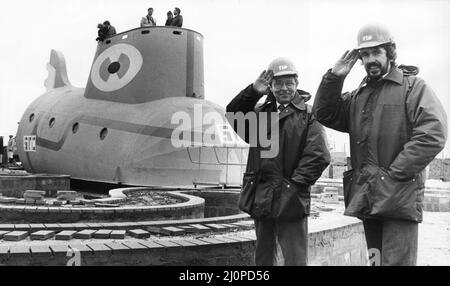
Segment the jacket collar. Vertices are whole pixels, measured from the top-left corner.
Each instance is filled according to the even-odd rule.
[[[394,66],[391,70],[384,78],[384,80],[388,80],[396,83],[400,85],[404,84],[403,83],[403,71],[396,66]]]
[[[388,74],[387,74],[380,79],[380,81],[388,80],[389,81],[394,82],[400,85],[404,84],[403,83],[403,71],[396,66],[393,66]],[[355,94],[358,94],[362,88],[363,88],[367,85],[367,81],[368,77],[366,75],[362,81],[356,91]]]

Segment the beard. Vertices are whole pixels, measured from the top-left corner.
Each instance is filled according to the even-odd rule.
[[[377,62],[373,62],[365,65],[365,69],[367,73],[368,79],[371,81],[377,80],[379,79],[388,72],[389,64],[390,63],[386,63],[386,64],[384,67],[381,63]]]

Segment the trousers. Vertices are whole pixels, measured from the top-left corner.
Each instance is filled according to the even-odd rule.
[[[395,266],[415,266],[417,262],[418,240],[418,222],[394,220],[383,221],[372,219],[364,219],[363,223],[367,245],[369,252],[370,265]]]
[[[256,242],[255,257],[255,264],[258,266],[270,266],[282,264],[288,266],[307,266],[308,242],[308,224],[307,217],[295,220],[265,219],[255,219]]]

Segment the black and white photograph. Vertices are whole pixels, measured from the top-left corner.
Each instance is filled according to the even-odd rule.
[[[178,266],[173,280],[210,284],[241,281],[267,282],[274,279],[270,266],[450,266],[450,147],[448,140],[450,105],[450,0],[276,0],[63,0],[25,0],[3,2],[0,20],[1,49],[0,90],[0,266]]]

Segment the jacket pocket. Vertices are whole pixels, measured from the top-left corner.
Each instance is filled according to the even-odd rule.
[[[354,170],[350,170],[346,172],[345,177],[344,195],[345,209],[344,214],[349,216],[364,217],[368,215],[372,207],[372,203],[369,197],[370,175],[369,173],[365,171],[359,172],[354,175]]]
[[[376,216],[399,219],[403,219],[415,221],[419,221],[421,217],[418,212],[417,206],[418,200],[418,193],[421,187],[417,175],[414,179],[407,181],[399,181],[392,178],[390,176],[386,171],[379,169],[378,173],[372,182],[370,194],[370,198],[373,204],[370,214]]]
[[[256,188],[257,184],[257,174],[253,172],[249,172],[244,174],[242,187],[240,195],[238,202],[238,206],[240,210],[249,214],[251,214],[255,199]]]
[[[263,182],[258,182],[256,189],[254,203],[254,207],[251,212],[251,216],[254,218],[270,218],[272,214],[272,206],[274,193],[274,189],[271,181],[267,181]]]
[[[310,214],[310,207],[311,201],[309,189],[294,183],[284,178],[283,180],[280,197],[278,210],[275,214],[275,218],[294,219],[301,218],[305,216]]]

